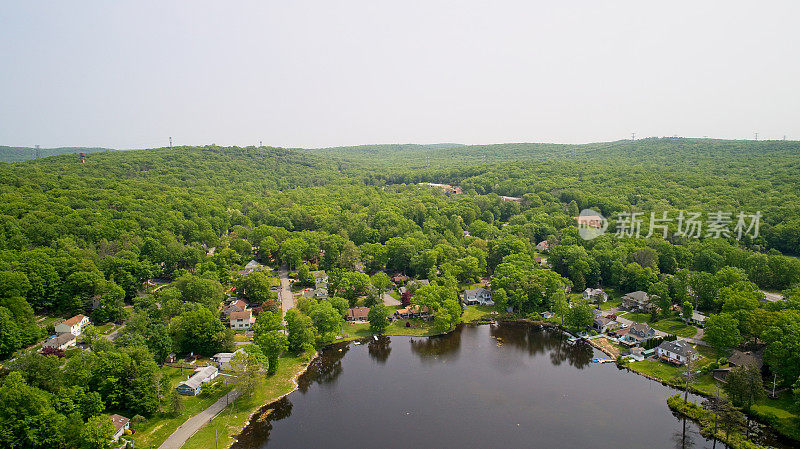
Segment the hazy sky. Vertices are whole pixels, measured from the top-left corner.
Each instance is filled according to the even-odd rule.
[[[658,135],[702,136],[751,139],[757,130],[762,138],[800,139],[800,7],[799,1],[468,1],[168,1],[61,1],[7,1],[0,10],[0,145],[87,146],[134,148],[165,146],[172,135],[176,144],[264,145],[310,147],[374,143],[410,143],[589,142]]]

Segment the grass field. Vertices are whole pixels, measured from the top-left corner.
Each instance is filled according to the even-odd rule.
[[[481,319],[491,314],[494,310],[491,306],[474,305],[467,306],[462,315],[462,321],[466,323]]]
[[[669,364],[650,360],[644,360],[642,361],[629,363],[628,367],[635,371],[657,378],[674,385],[683,385],[681,378],[682,368],[677,367]],[[692,388],[704,394],[709,395],[714,391],[714,387],[716,382],[710,374],[702,374],[697,376],[692,384]],[[701,366],[709,362],[708,360],[701,360],[700,365]]]
[[[303,355],[298,357],[284,357],[280,359],[278,370],[276,374],[266,379],[260,387],[255,389],[255,393],[249,398],[240,398],[224,410],[196,433],[184,444],[183,449],[206,449],[215,447],[215,432],[219,442],[219,447],[226,447],[234,440],[230,439],[239,433],[254,412],[277,399],[290,392],[295,388],[294,378],[305,368],[309,359]]]
[[[671,319],[667,319],[663,320],[660,320],[654,323],[650,323],[650,326],[658,330],[684,338],[692,337],[696,334],[697,330],[694,326],[688,325],[679,320]]]

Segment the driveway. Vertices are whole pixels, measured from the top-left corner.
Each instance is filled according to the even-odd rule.
[[[388,292],[384,292],[382,296],[382,299],[385,306],[389,307],[396,306],[400,306],[402,303],[398,300],[392,297]]]
[[[206,409],[191,417],[175,430],[158,449],[180,449],[191,436],[218,414],[231,402],[239,396],[239,392],[234,389]]]

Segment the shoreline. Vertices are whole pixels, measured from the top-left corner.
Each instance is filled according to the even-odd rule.
[[[273,405],[295,391],[299,388],[298,379],[307,372],[312,363],[318,359],[321,351],[338,344],[348,343],[352,341],[367,340],[372,337],[360,337],[355,336],[330,343],[320,348],[308,362],[304,363],[302,369],[291,377],[292,387],[289,391],[265,403],[252,412],[243,426],[232,436],[237,438],[225,447],[229,448],[237,441],[239,436],[250,423],[266,417],[274,410]],[[499,317],[489,320],[484,317],[459,325],[508,324],[521,324],[534,325],[558,330],[566,334],[570,334],[562,325],[546,321],[532,320],[525,318],[503,318]],[[627,366],[617,365],[618,369],[628,371],[652,381],[656,382],[680,392],[684,390],[660,378],[638,371]],[[797,441],[782,433],[772,425],[764,422],[752,414],[748,414],[752,420],[769,429],[776,435],[789,441]],[[599,351],[616,360],[615,356],[598,345],[593,344],[592,339],[580,338]],[[705,398],[710,397],[690,385],[689,391],[693,394]],[[456,330],[455,328],[450,331],[422,337],[429,338],[450,334]],[[388,337],[419,337],[414,335],[388,335]]]

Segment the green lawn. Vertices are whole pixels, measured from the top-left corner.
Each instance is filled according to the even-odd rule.
[[[237,342],[248,342],[252,341],[252,338],[247,336],[242,333],[237,333],[235,334],[234,335],[234,341]]]
[[[184,444],[183,449],[206,449],[215,447],[215,432],[219,442],[219,447],[226,447],[233,441],[230,437],[237,435],[243,429],[245,422],[249,420],[252,414],[265,405],[274,401],[293,390],[295,386],[294,378],[304,369],[309,359],[302,355],[298,357],[282,357],[276,374],[267,378],[261,387],[255,389],[255,393],[250,398],[240,398],[223,411],[202,428]]]
[[[606,310],[612,308],[618,307],[620,306],[622,301],[621,298],[615,298],[617,299],[609,298],[609,300],[599,305],[600,310]]]
[[[792,438],[800,440],[800,409],[794,402],[792,395],[786,392],[777,399],[763,399],[753,406],[752,410],[753,414],[761,420],[768,422],[779,432]]]
[[[646,360],[628,363],[628,367],[635,371],[657,378],[674,385],[678,384],[682,384],[681,379],[682,368],[658,361]],[[702,374],[697,376],[692,384],[692,388],[704,394],[710,395],[714,390],[715,381],[710,374]],[[700,367],[708,362],[708,360],[701,360]]]
[[[637,322],[644,323],[648,323],[650,318],[650,314],[637,313],[629,312],[625,312],[620,315],[630,320]]]
[[[37,323],[40,327],[45,328],[46,328],[51,324],[53,324],[58,321],[62,320],[62,318],[58,317],[46,317],[41,321]]]
[[[190,417],[202,411],[228,392],[233,386],[224,383],[221,389],[211,396],[200,395],[196,396],[185,396],[181,398],[185,406],[185,410],[178,416],[173,416],[167,413],[158,413],[151,417],[147,421],[132,425],[137,432],[132,436],[138,448],[156,448],[183,423]],[[182,380],[194,370],[189,368],[184,369],[182,375],[180,368],[160,367],[160,371],[169,377],[172,389]],[[224,378],[220,376],[214,382],[223,382]]]
[[[474,305],[467,306],[462,315],[462,321],[466,323],[482,319],[490,314],[494,311],[494,308],[490,306]]]
[[[663,319],[649,325],[655,329],[685,338],[692,337],[696,334],[697,330],[694,326],[688,325],[679,320],[671,319]]]

